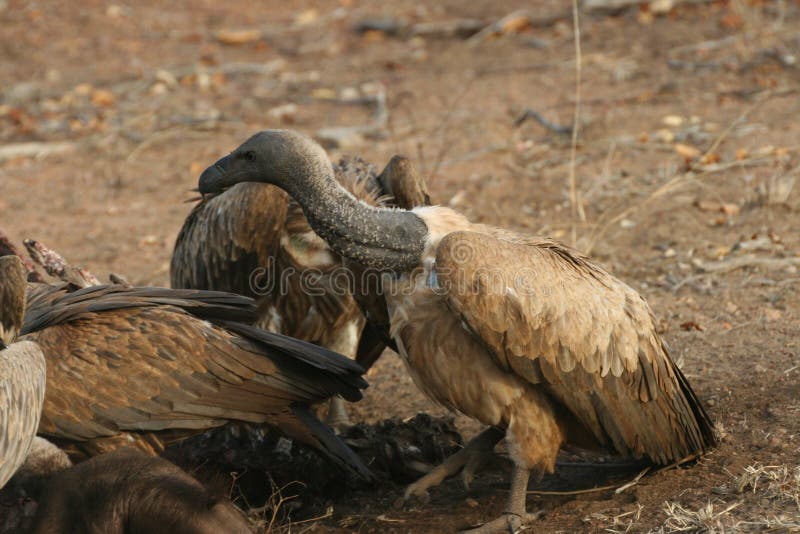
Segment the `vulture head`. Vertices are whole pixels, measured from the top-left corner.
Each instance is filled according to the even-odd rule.
[[[22,324],[25,310],[26,291],[28,271],[20,258],[16,256],[2,256],[0,260],[0,343],[4,346],[10,345],[16,338]]]
[[[223,157],[203,172],[199,180],[199,192],[204,195],[218,193],[238,183],[257,182],[272,184],[284,190],[299,203],[312,228],[340,255],[380,271],[406,271],[420,265],[428,230],[423,221],[411,212],[399,209],[373,207],[359,201],[336,181],[332,165],[321,146],[303,134],[288,130],[265,130],[252,136],[227,156]]]

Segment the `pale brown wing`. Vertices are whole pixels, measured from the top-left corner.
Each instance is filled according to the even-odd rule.
[[[58,299],[31,298],[31,311],[37,320],[26,321],[26,338],[40,345],[48,361],[48,387],[39,432],[61,440],[86,441],[107,438],[125,431],[146,433],[168,431],[177,434],[214,427],[231,420],[271,424],[293,438],[313,446],[331,458],[363,475],[368,472],[347,447],[320,423],[308,419],[305,407],[336,395],[358,401],[366,384],[361,377],[362,369],[351,360],[314,345],[225,319],[225,309],[235,308],[229,302],[253,303],[245,297],[215,292],[114,286],[87,289],[61,295]]]
[[[172,287],[226,291],[254,297],[259,293],[253,290],[253,284],[266,287],[275,277],[274,257],[279,247],[287,210],[287,195],[278,188],[262,184],[242,183],[198,204],[187,217],[176,241],[170,268]]]
[[[0,488],[2,488],[20,466],[24,463],[36,434],[45,393],[45,360],[41,350],[35,343],[20,341],[0,350]]]
[[[498,232],[494,233],[457,232],[444,237],[437,250],[435,271],[438,285],[450,307],[461,316],[472,332],[483,342],[499,366],[543,388],[603,444],[611,445],[621,454],[646,455],[658,463],[669,463],[705,450],[715,442],[712,423],[682,373],[673,362],[655,329],[653,315],[644,300],[631,288],[575,252],[555,242]]]

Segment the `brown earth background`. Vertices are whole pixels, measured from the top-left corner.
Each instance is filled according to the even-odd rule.
[[[800,1],[657,1],[615,10],[598,9],[589,1],[579,10],[580,56],[576,54],[573,12],[567,1],[326,1],[130,2],[0,1],[0,226],[16,240],[35,237],[96,273],[120,272],[136,284],[168,285],[168,260],[200,170],[256,131],[270,127],[293,127],[325,141],[332,159],[355,153],[380,167],[395,153],[407,154],[428,179],[434,201],[454,207],[475,220],[573,242],[647,297],[677,360],[718,423],[721,445],[694,465],[648,473],[630,488],[561,495],[531,494],[528,503],[547,512],[531,531],[553,532],[796,531],[800,528],[800,137]],[[275,527],[289,531],[446,532],[476,524],[501,512],[508,478],[499,473],[480,476],[467,493],[456,479],[433,491],[431,501],[393,509],[402,486],[331,496],[326,518]],[[412,384],[397,357],[387,354],[369,374],[371,387],[352,418],[370,422],[424,412],[442,415]],[[620,486],[638,474],[573,476],[566,467],[540,485],[568,492],[604,484]],[[514,124],[527,107],[546,119],[548,126],[531,119]],[[577,142],[573,159],[571,129],[579,103]],[[467,437],[479,427],[460,417],[458,426]]]

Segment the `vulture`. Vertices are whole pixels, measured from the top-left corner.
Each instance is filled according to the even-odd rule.
[[[558,451],[564,444],[611,449],[622,455],[645,457],[658,464],[667,464],[700,454],[716,444],[713,423],[658,334],[652,310],[636,291],[578,252],[553,240],[474,223],[452,209],[430,205],[409,210],[373,207],[361,202],[337,183],[323,148],[304,135],[290,131],[269,130],[258,133],[204,171],[199,180],[200,193],[215,193],[243,182],[266,182],[282,188],[298,202],[315,232],[336,252],[380,274],[380,285],[387,307],[389,335],[415,382],[432,400],[490,426],[463,449],[406,489],[405,497],[424,495],[428,488],[464,468],[466,476],[503,436],[514,465],[506,513],[474,530],[483,533],[516,528],[533,516],[526,513],[526,490],[531,471],[537,476],[554,471]]]
[[[362,478],[371,479],[370,471],[341,440],[309,411],[309,406],[338,394],[351,401],[358,400],[365,385],[360,366],[349,359],[318,346],[251,326],[256,310],[252,299],[229,293],[115,285],[100,285],[77,289],[70,285],[29,284],[27,294],[28,305],[20,331],[21,339],[43,353],[47,364],[47,390],[37,431],[78,460],[128,445],[156,455],[172,442],[231,421],[273,425],[289,437],[306,444]]]
[[[22,327],[26,304],[26,284],[28,271],[19,257],[7,255],[0,258],[0,489],[25,461],[35,437],[45,396],[46,372],[45,357],[40,347],[30,341],[17,340],[18,333]]]
[[[172,288],[227,291],[255,298],[258,305],[258,325],[264,329],[302,339],[355,359],[364,323],[363,316],[352,296],[341,259],[309,226],[299,205],[278,188],[260,184],[242,183],[216,195],[206,195],[189,214],[176,240],[170,270]],[[376,176],[369,165],[357,158],[342,160],[335,168],[336,181],[357,199],[371,205],[411,207],[429,202],[425,183],[404,157],[394,157],[380,176]],[[337,427],[348,423],[341,397],[332,397],[327,421]],[[375,342],[371,344],[363,363],[371,365],[380,353]]]
[[[37,534],[85,533],[90,534],[123,534],[127,532],[142,534],[169,532],[173,534],[213,534],[220,533],[243,534],[252,532],[246,518],[231,502],[209,491],[195,479],[165,459],[149,456],[138,450],[122,448],[93,458],[56,474],[49,482],[40,500],[31,533]]]

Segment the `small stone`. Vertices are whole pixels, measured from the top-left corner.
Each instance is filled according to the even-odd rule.
[[[472,498],[467,498],[465,501],[468,507],[473,508],[477,507],[479,505],[478,501]]]
[[[660,129],[655,132],[655,137],[660,141],[666,143],[670,143],[674,142],[675,138],[675,134],[671,131],[667,129]]]
[[[298,106],[293,103],[290,103],[275,107],[267,111],[267,116],[273,119],[281,122],[290,123],[294,122],[298,111]]]
[[[662,118],[662,122],[665,126],[672,127],[678,127],[682,125],[685,121],[683,117],[676,115],[668,115]]]

